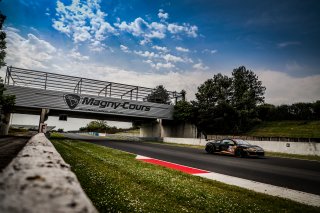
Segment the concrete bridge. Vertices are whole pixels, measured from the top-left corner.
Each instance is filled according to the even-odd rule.
[[[117,83],[113,82],[96,80],[53,73],[25,69],[13,67],[7,67],[5,80],[6,94],[12,94],[16,96],[16,103],[12,112],[16,113],[40,115],[40,125],[44,123],[46,116],[54,116],[65,115],[70,117],[81,118],[119,121],[136,122],[141,124],[141,136],[155,137],[168,136],[173,136],[178,131],[172,129],[174,125],[172,125],[174,104],[182,98],[182,94],[176,92],[168,91],[171,102],[167,104],[157,103],[157,99],[150,103],[147,98],[155,89],[144,87]]]

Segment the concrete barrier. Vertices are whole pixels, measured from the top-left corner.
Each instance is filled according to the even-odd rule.
[[[168,137],[164,137],[163,140],[163,142],[170,143],[182,144],[191,145],[198,145],[203,146],[208,142],[204,139],[192,138],[176,138]]]
[[[320,156],[320,143],[312,142],[293,142],[271,141],[260,141],[246,140],[250,143],[254,145],[257,145],[263,148],[265,151],[276,152],[291,154],[310,155],[315,155]],[[164,137],[163,142],[172,143],[183,144],[206,146],[207,141],[203,139],[191,138],[178,138]]]
[[[49,140],[45,136],[43,133],[39,133],[30,139],[24,148],[0,175],[0,213],[37,212],[44,212],[48,213],[53,212],[90,212],[95,213],[97,211],[82,189],[74,173],[70,171],[70,166],[65,162]]]
[[[257,145],[261,147],[266,151],[292,154],[309,155],[315,155],[320,156],[320,143],[312,142],[290,142],[270,141],[254,141],[248,140],[248,142],[254,145]]]

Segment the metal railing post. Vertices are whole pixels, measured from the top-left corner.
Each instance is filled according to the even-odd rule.
[[[45,78],[46,76],[45,81],[45,91],[47,87],[47,77],[48,73],[46,73]]]

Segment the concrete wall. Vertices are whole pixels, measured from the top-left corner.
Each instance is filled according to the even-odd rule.
[[[170,137],[189,138],[196,138],[197,136],[197,130],[196,126],[190,123],[180,122],[182,123],[174,123],[169,121],[163,122],[163,121],[159,124],[161,124],[161,137]]]
[[[0,213],[7,213],[34,212],[44,212],[48,213],[55,212],[89,212],[96,213],[97,211],[82,189],[75,175],[71,170],[69,165],[65,162],[49,140],[45,136],[43,133],[39,133],[29,140],[23,149],[13,161],[0,174]]]
[[[140,137],[170,137],[191,138],[196,138],[197,136],[197,129],[194,124],[193,126],[191,123],[178,123],[166,120],[159,119],[155,122],[142,124],[140,128]]]
[[[161,128],[159,122],[157,121],[158,122],[153,122],[142,124],[140,128],[140,137],[161,137]]]
[[[168,137],[164,137],[163,140],[163,142],[170,143],[182,144],[191,145],[198,145],[203,146],[208,142],[204,139],[194,138],[176,138]]]
[[[294,154],[309,155],[316,155],[320,156],[320,143],[310,142],[289,142],[269,141],[254,141],[248,140],[249,143],[260,146],[265,149],[265,151],[277,152],[284,153]]]
[[[248,139],[248,142],[254,145],[257,145],[263,148],[265,151],[276,152],[292,154],[309,155],[316,155],[320,156],[320,143],[312,142],[290,142],[268,141],[249,141]],[[200,145],[204,146],[207,142],[207,141],[203,139],[183,138],[178,138],[164,137],[162,142],[172,143],[183,144],[196,145]]]

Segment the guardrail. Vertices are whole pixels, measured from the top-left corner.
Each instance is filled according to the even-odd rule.
[[[250,136],[246,136],[228,135],[207,135],[207,139],[210,140],[217,140],[227,138],[237,138],[245,140],[260,141],[273,141],[290,142],[313,142],[320,143],[320,138],[300,138],[282,137],[268,137]]]
[[[148,101],[147,98],[155,89],[144,87],[111,82],[78,77],[59,74],[47,72],[39,71],[8,66],[6,71],[5,84],[9,85],[27,87],[35,88],[40,89],[57,91],[70,92],[80,94],[86,94],[90,95],[116,98],[140,101]],[[183,98],[184,94],[173,91],[167,91],[169,96],[169,100],[175,100],[176,103],[178,99]],[[151,101],[153,102],[161,101],[156,99]]]

